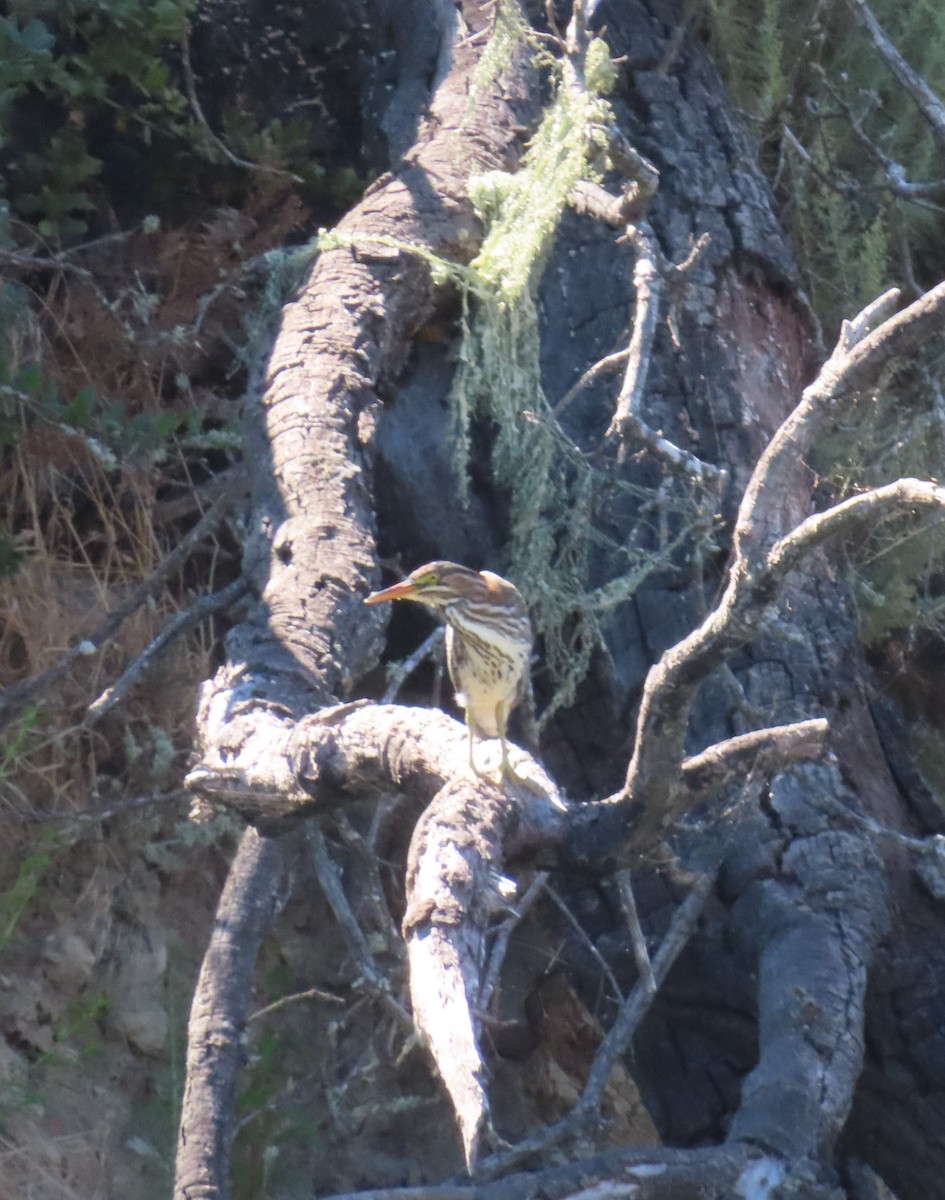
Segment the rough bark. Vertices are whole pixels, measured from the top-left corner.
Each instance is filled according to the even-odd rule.
[[[517,70],[504,95],[485,98],[471,119],[465,120],[469,76],[479,53],[465,35],[481,26],[483,18],[472,4],[461,34],[450,4],[437,4],[430,10],[441,32],[440,50],[450,62],[449,79],[438,89],[412,153],[396,175],[381,179],[339,228],[353,244],[322,253],[296,301],[288,306],[256,400],[245,452],[252,471],[252,497],[243,572],[260,597],[251,614],[227,639],[227,665],[204,687],[198,719],[201,768],[258,778],[257,765],[267,767],[272,788],[279,790],[286,765],[271,748],[288,745],[298,720],[348,690],[379,657],[382,618],[364,615],[362,599],[378,580],[374,546],[374,516],[363,446],[369,439],[379,395],[403,368],[412,335],[433,313],[433,293],[427,270],[413,255],[384,249],[361,250],[379,235],[422,246],[447,259],[467,255],[477,234],[464,186],[469,172],[512,167],[521,148],[523,119],[536,110],[529,94],[529,69]],[[216,1045],[216,1070],[190,1074],[182,1129],[187,1148],[178,1170],[177,1195],[196,1178],[206,1193],[225,1198],[230,1192],[222,1149],[233,1139],[232,1088],[217,1099],[218,1075],[234,1079],[236,1046],[215,1027],[232,1016],[217,1011],[192,1027],[189,1062],[201,1063]],[[279,856],[248,853],[239,856],[246,874],[234,879],[246,905],[271,890]],[[191,1121],[191,1111],[213,1111],[214,1129]],[[240,984],[247,992],[252,955],[246,955]]]
[[[532,105],[530,71],[523,62],[459,132],[473,44],[462,40],[414,152],[347,217],[340,231],[356,248],[327,251],[283,323],[260,401],[262,420],[250,447],[255,501],[245,570],[261,596],[256,613],[229,639],[229,664],[205,691],[201,710],[202,756],[192,784],[275,830],[289,815],[328,809],[369,788],[393,787],[434,800],[413,839],[405,921],[414,979],[414,1009],[457,1107],[469,1163],[501,1113],[490,1110],[480,1032],[471,1016],[486,964],[490,919],[503,908],[502,874],[524,863],[604,872],[619,862],[637,825],[645,831],[632,848],[650,852],[704,787],[709,762],[716,786],[748,747],[744,775],[729,791],[731,824],[710,816],[674,836],[674,850],[691,872],[720,871],[710,914],[645,1022],[636,1049],[637,1076],[666,1141],[720,1143],[699,1151],[628,1152],[553,1169],[541,1155],[524,1175],[414,1195],[772,1195],[777,1187],[810,1197],[835,1195],[838,1136],[865,1126],[852,1105],[863,1062],[868,979],[886,977],[877,956],[890,919],[887,888],[908,889],[907,867],[881,858],[867,829],[837,816],[836,801],[889,821],[905,819],[863,704],[852,611],[828,557],[821,552],[787,582],[777,605],[774,587],[824,535],[812,522],[802,410],[750,482],[750,470],[814,373],[804,306],[791,300],[791,259],[742,139],[722,114],[718,84],[698,49],[683,43],[668,65],[663,17],[644,4],[601,5],[613,51],[629,55],[616,105],[622,129],[662,172],[651,227],[669,261],[683,261],[691,238],[711,233],[678,315],[683,349],[676,355],[658,332],[648,367],[647,425],[730,472],[725,514],[749,482],[736,531],[736,582],[759,584],[736,632],[689,677],[668,711],[644,696],[631,778],[611,801],[565,807],[541,768],[522,759],[538,790],[502,796],[461,776],[462,731],[446,717],[341,706],[304,721],[305,714],[347,694],[379,653],[381,627],[359,602],[376,577],[371,465],[384,550],[416,560],[441,556],[495,562],[497,495],[481,495],[465,514],[453,500],[442,398],[451,370],[448,340],[413,336],[429,324],[436,305],[422,264],[395,249],[360,249],[378,235],[422,244],[448,257],[467,257],[477,237],[463,190],[469,172],[514,163]],[[610,660],[545,740],[551,775],[583,799],[615,790],[629,754],[630,711],[650,663],[700,623],[699,594],[717,581],[718,561],[685,587],[666,576],[602,622]],[[624,317],[632,261],[589,216],[568,216],[544,285],[544,373],[552,397],[611,349]],[[849,373],[827,370],[813,402],[836,399],[869,379],[898,325],[845,345]],[[761,760],[751,730],[791,727],[804,759],[820,749],[823,728],[798,723],[830,717],[835,760],[764,777],[783,762],[786,739]],[[600,385],[569,401],[566,428],[579,447],[593,449],[611,418],[613,400]],[[622,978],[625,942],[586,887],[572,886]],[[637,862],[651,921],[678,899],[673,885]],[[911,1177],[932,1188],[944,1157],[936,1144]],[[907,1129],[913,1106],[885,1090],[889,1123]],[[620,478],[652,483],[653,462],[628,456]],[[617,556],[603,549],[592,563],[592,586],[613,575]],[[621,539],[638,512],[617,506],[606,531]],[[484,1178],[511,1167],[501,1153],[478,1161]],[[890,1030],[890,987],[878,1000],[880,1028]],[[890,493],[889,504],[924,495],[921,488]],[[707,674],[737,649],[730,675]],[[885,1076],[866,1067],[873,1087],[889,1089]],[[938,325],[937,295],[921,322]]]

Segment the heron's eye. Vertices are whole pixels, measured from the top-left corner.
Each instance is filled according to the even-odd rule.
[[[436,586],[438,579],[436,572],[428,572],[415,581],[416,588],[424,588]]]

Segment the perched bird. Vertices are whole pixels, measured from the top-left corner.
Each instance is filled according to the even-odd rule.
[[[478,572],[448,561],[436,561],[415,569],[405,580],[367,597],[366,604],[403,599],[416,601],[440,612],[446,623],[447,665],[459,705],[464,708],[469,738],[469,762],[474,773],[479,774],[473,755],[473,738],[501,738],[502,776],[516,778],[508,760],[506,736],[509,716],[527,686],[533,636],[524,599],[513,583],[489,571]]]

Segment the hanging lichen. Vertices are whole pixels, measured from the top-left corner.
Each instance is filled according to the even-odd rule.
[[[584,88],[567,88],[561,80],[517,174],[494,172],[470,180],[469,195],[487,230],[480,251],[468,269],[480,285],[464,293],[462,349],[452,392],[457,463],[464,487],[468,468],[470,422],[476,417],[492,420],[495,430],[491,465],[493,481],[509,496],[511,534],[508,566],[527,593],[536,630],[542,641],[554,692],[543,719],[572,700],[600,637],[596,613],[602,605],[587,594],[588,562],[598,479],[583,455],[563,433],[552,412],[541,383],[539,332],[535,292],[562,216],[579,181],[598,178],[605,155],[605,131],[613,116],[604,96],[613,85],[614,71],[605,42],[593,39],[583,61]],[[608,606],[630,595],[649,571],[665,560],[624,547],[628,569],[608,586]],[[495,37],[503,39],[507,56],[510,24],[502,15],[515,5],[500,4]]]
[[[509,498],[510,536],[505,567],[526,594],[552,687],[541,722],[572,701],[601,638],[598,616],[630,597],[650,573],[665,566],[692,526],[690,512],[677,521],[676,537],[661,539],[661,550],[643,549],[632,535],[617,546],[600,528],[594,514],[614,492],[632,493],[638,501],[652,500],[650,493],[595,470],[558,423],[542,387],[536,290],[563,215],[580,180],[598,180],[606,160],[606,128],[614,118],[606,98],[616,74],[605,42],[597,37],[588,43],[580,69],[584,86],[566,87],[558,64],[550,64],[559,73],[555,94],[516,174],[492,172],[471,179],[467,190],[486,231],[478,254],[468,266],[441,260],[425,248],[386,237],[366,239],[372,245],[414,253],[429,265],[434,282],[458,286],[462,299],[462,337],[451,395],[454,456],[462,493],[468,493],[472,422],[488,422],[494,430],[490,468],[494,487]],[[476,77],[480,89],[495,79],[530,34],[513,0],[499,0],[493,36]],[[605,549],[611,560],[623,563],[619,574],[596,592],[587,591],[591,548]],[[341,233],[322,233],[320,249],[349,243]],[[685,507],[663,497],[663,511]]]

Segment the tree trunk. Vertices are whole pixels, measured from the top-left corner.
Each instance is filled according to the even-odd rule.
[[[615,805],[572,810],[535,800],[490,809],[496,838],[468,849],[485,878],[474,959],[488,959],[486,934],[502,912],[500,873],[556,867],[555,889],[586,931],[579,936],[548,907],[520,931],[489,1045],[458,1050],[481,1091],[456,1105],[470,1164],[496,1134],[510,1140],[548,1124],[526,1068],[560,1009],[535,1012],[547,963],[528,939],[571,970],[573,1003],[596,1031],[574,1071],[581,1082],[619,1005],[600,991],[606,973],[625,991],[635,982],[612,867],[630,862],[645,930],[655,942],[697,876],[716,880],[699,924],[637,1033],[631,1072],[666,1148],[619,1150],[564,1168],[534,1156],[503,1190],[501,1156],[479,1158],[480,1181],[456,1195],[570,1195],[600,1180],[638,1196],[771,1195],[779,1182],[806,1196],[865,1195],[863,1160],[903,1197],[940,1195],[945,1148],[938,1115],[943,1034],[939,904],[916,881],[906,849],[871,832],[855,814],[904,832],[918,823],[887,765],[868,707],[869,676],[857,644],[855,617],[835,555],[822,548],[805,558],[744,644],[698,689],[684,747],[690,755],[754,729],[827,717],[830,754],[817,762],[746,774],[670,831],[671,854],[655,834],[615,865],[600,844],[625,826],[658,825],[644,791],[625,815]],[[466,109],[471,75],[482,48],[480,6],[461,2],[455,29],[452,5],[360,7],[369,23],[383,14],[403,74],[386,111],[368,87],[363,110],[398,132],[416,123],[415,143],[349,214],[284,317],[260,390],[246,454],[254,485],[244,572],[260,598],[250,618],[229,636],[227,665],[205,687],[200,712],[200,764],[191,785],[248,813],[263,832],[283,837],[290,820],[392,785],[434,801],[413,848],[405,928],[415,975],[418,947],[451,926],[442,896],[420,895],[416,860],[438,837],[449,850],[478,802],[448,789],[460,744],[455,727],[344,706],[304,719],[361,691],[383,652],[382,618],[361,603],[379,580],[379,555],[409,568],[438,557],[501,570],[511,481],[491,482],[484,460],[494,431],[477,427],[471,503],[463,505],[445,408],[458,340],[453,301],[434,290],[422,258],[399,248],[408,243],[452,260],[469,261],[481,236],[465,191],[470,174],[515,169],[538,115],[539,76],[525,51]],[[647,215],[665,258],[679,263],[702,233],[711,239],[673,304],[678,346],[664,321],[658,326],[644,400],[647,425],[725,473],[720,487],[667,473],[644,445],[603,457],[609,488],[586,578],[589,592],[621,572],[621,548],[663,503],[671,529],[684,505],[694,529],[683,551],[600,620],[603,641],[575,701],[545,726],[540,749],[549,774],[570,797],[591,803],[619,789],[631,758],[634,717],[649,666],[703,620],[729,559],[733,518],[753,467],[823,360],[770,197],[706,56],[659,3],[601,3],[593,18],[622,64],[613,103],[622,134],[659,169],[659,191]],[[553,406],[589,365],[626,341],[635,251],[591,215],[566,214],[540,289],[542,386]],[[769,547],[812,512],[812,472],[800,449],[760,499],[752,537]],[[177,1194],[224,1196],[232,1113],[200,1143],[185,1115]],[[449,1170],[426,1150],[422,1126],[399,1149],[400,1171],[316,1168],[315,1190],[440,1180]],[[606,378],[583,390],[560,417],[568,437],[587,455],[596,453],[613,414],[615,389]],[[191,1025],[189,1089],[196,1064],[238,1054],[206,1020]],[[441,31],[436,50],[404,55],[416,20]],[[404,620],[389,638],[390,658],[411,650],[420,626]],[[571,1157],[608,1146],[604,1131],[583,1130]],[[273,872],[283,856],[257,853],[258,872]],[[258,873],[247,886],[273,896],[274,884]],[[424,111],[418,79],[435,88]],[[649,509],[628,489],[647,488]],[[489,1075],[503,1081],[488,1103]],[[659,551],[658,515],[648,541]],[[551,687],[536,673],[539,701]]]

